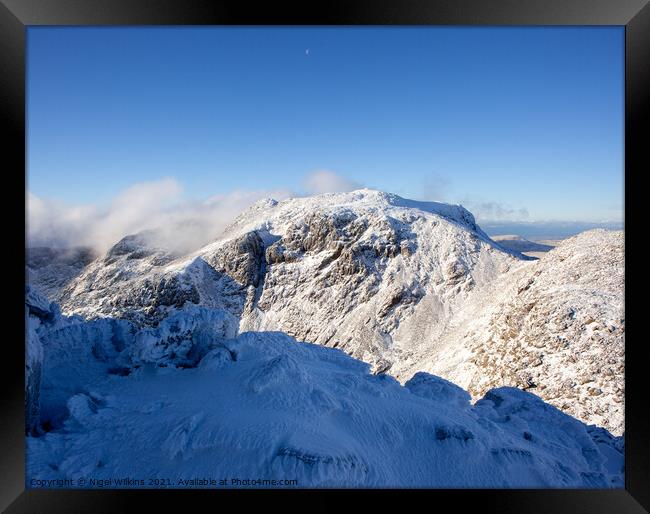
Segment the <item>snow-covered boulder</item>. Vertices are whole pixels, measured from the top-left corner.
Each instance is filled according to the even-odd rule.
[[[97,320],[45,334],[50,349],[58,351],[43,375],[62,373],[50,385],[58,388],[66,413],[61,425],[27,441],[27,484],[41,484],[48,480],[86,477],[87,488],[100,483],[105,487],[157,487],[147,482],[146,477],[164,478],[164,487],[448,487],[519,487],[598,488],[623,487],[622,439],[578,421],[530,394],[513,388],[494,389],[472,407],[468,394],[445,380],[421,373],[404,386],[386,374],[370,375],[370,366],[339,350],[297,341],[279,332],[249,332],[226,340],[215,334],[216,344],[195,367],[158,366],[150,363],[132,367],[128,374],[107,373],[93,360],[89,342],[97,340],[109,362],[123,353],[111,343],[109,320],[98,326]],[[64,378],[83,363],[84,385],[71,388]],[[172,317],[157,334],[164,340],[178,326],[191,320]],[[115,480],[123,476],[144,478],[143,482]]]
[[[216,347],[221,340],[234,337],[237,333],[238,321],[228,311],[208,309],[189,304],[187,307],[167,317],[155,328],[144,328],[137,333],[131,351],[131,361],[135,364],[154,363],[158,365],[166,365],[192,367],[196,365],[206,354]]]
[[[73,394],[90,389],[110,376],[128,374],[132,367],[127,354],[133,344],[135,329],[128,321],[101,318],[85,322],[72,320],[64,326],[49,330],[42,326],[39,336],[43,347],[43,353],[40,394],[41,414],[41,422],[47,430],[60,425],[68,414],[66,406],[68,400]]]

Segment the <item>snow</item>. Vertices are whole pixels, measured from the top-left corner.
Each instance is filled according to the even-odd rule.
[[[617,435],[624,433],[624,260],[623,233],[619,231],[592,230],[565,240],[538,261],[526,262],[512,268],[470,299],[458,315],[451,319],[452,328],[443,335],[434,351],[421,351],[412,363],[405,362],[395,371],[406,377],[419,370],[441,375],[471,392],[474,398],[478,398],[492,388],[507,385],[525,388],[532,383],[535,393],[562,410],[586,422],[598,425]]]
[[[61,291],[69,282],[80,274],[83,270],[96,256],[92,249],[82,247],[74,248],[66,248],[28,247],[27,252],[26,270],[29,283],[33,284],[51,300],[60,300]]]
[[[219,239],[189,255],[171,256],[159,247],[147,248],[146,238],[126,237],[109,253],[90,264],[63,290],[61,303],[64,314],[77,314],[87,319],[118,318],[131,322],[136,330],[145,329],[133,349],[133,358],[156,362],[173,357],[175,364],[193,366],[210,345],[190,354],[191,339],[161,334],[160,324],[180,310],[195,308],[222,313],[218,332],[224,337],[249,331],[283,332],[299,340],[337,348],[371,365],[371,372],[386,372],[404,384],[420,371],[432,373],[468,390],[475,402],[494,387],[511,386],[530,390],[572,416],[620,435],[624,432],[624,337],[622,232],[592,230],[565,241],[534,261],[517,252],[530,243],[510,235],[502,242],[490,240],[463,206],[409,200],[387,193],[366,189],[280,201],[262,200],[240,215]],[[215,367],[226,354],[216,352]]]
[[[182,311],[173,314],[164,319],[156,328],[146,328],[137,332],[131,352],[131,360],[135,363],[160,363],[191,366],[196,365],[210,349],[215,340],[234,337],[237,332],[237,320],[226,311],[206,309],[198,306],[191,305]]]
[[[340,350],[298,341],[281,332],[250,332],[234,334],[225,311],[189,306],[170,315],[155,328],[136,329],[129,321],[106,318],[89,321],[64,317],[43,321],[35,330],[42,343],[43,380],[39,424],[46,430],[27,437],[27,487],[46,487],[50,480],[69,479],[76,488],[78,478],[86,478],[86,487],[158,487],[147,479],[164,479],[166,487],[182,487],[224,479],[226,487],[248,487],[246,480],[297,480],[289,487],[521,487],[596,488],[623,487],[622,439],[570,417],[532,394],[512,388],[493,389],[472,406],[469,394],[446,380],[420,372],[403,386],[391,376],[370,374],[370,365],[352,358]],[[184,351],[174,354],[160,350],[179,346]]]
[[[27,284],[25,294],[25,302],[30,314],[33,314],[36,318],[45,319],[51,319],[54,315],[51,307],[52,303],[48,299],[41,291]]]

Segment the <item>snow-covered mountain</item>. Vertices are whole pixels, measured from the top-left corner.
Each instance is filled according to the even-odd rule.
[[[62,289],[83,271],[85,267],[97,257],[96,253],[91,249],[86,247],[66,248],[34,247],[28,247],[27,254],[26,271],[28,282],[34,285],[52,300],[59,300]]]
[[[146,236],[128,236],[111,249],[105,257],[94,262],[62,293],[63,312],[89,317],[108,316],[128,318],[141,325],[154,324],[187,301],[206,307],[226,309],[240,320],[240,330],[280,330],[302,340],[344,349],[352,355],[387,369],[414,340],[419,344],[433,343],[446,318],[464,302],[474,289],[486,285],[522,259],[522,255],[504,251],[477,227],[472,215],[460,206],[410,201],[378,191],[364,190],[347,193],[277,201],[260,201],[234,221],[219,240],[190,255],[175,259],[148,244]]]
[[[490,239],[477,225],[471,213],[460,206],[407,200],[394,195],[366,189],[357,191],[281,201],[259,201],[235,220],[219,239],[191,254],[180,256],[166,250],[153,231],[125,237],[106,254],[91,262],[60,294],[63,313],[91,319],[107,317],[132,321],[138,329],[158,330],[158,323],[188,306],[226,312],[237,333],[252,331],[281,331],[299,340],[337,348],[372,365],[372,372],[387,372],[403,383],[419,371],[431,372],[469,389],[476,400],[495,385],[529,388],[554,405],[588,423],[597,423],[618,435],[623,433],[623,258],[622,233],[600,230],[578,235],[535,261]]]
[[[468,393],[452,383],[427,373],[417,373],[403,386],[386,374],[369,374],[369,365],[350,357],[340,350],[299,342],[283,333],[263,332],[233,335],[238,325],[230,312],[188,304],[153,327],[140,328],[126,320],[105,317],[87,321],[78,316],[66,317],[37,290],[27,288],[26,315],[28,323],[27,412],[30,434],[27,440],[27,487],[47,487],[63,478],[72,488],[167,487],[546,487],[594,488],[623,487],[623,441],[602,429],[585,425],[528,393],[514,388],[495,388],[472,406]]]

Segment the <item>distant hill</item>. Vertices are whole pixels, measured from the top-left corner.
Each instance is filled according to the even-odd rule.
[[[530,241],[518,235],[497,235],[492,237],[493,240],[499,243],[499,245],[509,250],[523,253],[528,252],[548,252],[555,246]]]
[[[487,222],[481,222],[481,227],[488,235],[493,236],[507,234],[517,234],[522,237],[531,241],[554,240],[559,240],[571,237],[585,231],[594,229],[623,230],[623,222],[604,222],[600,223],[578,222]]]

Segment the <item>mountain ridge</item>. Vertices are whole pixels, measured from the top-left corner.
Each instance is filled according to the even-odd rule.
[[[355,356],[372,360],[391,342],[392,332],[427,294],[450,307],[452,298],[463,294],[523,257],[519,254],[502,249],[479,228],[470,212],[459,206],[429,202],[416,202],[373,190],[358,191],[284,200],[280,202],[262,200],[245,211],[227,227],[222,238],[188,255],[158,265],[159,253],[122,254],[118,267],[112,259],[97,261],[70,285],[63,294],[62,307],[66,314],[129,316],[132,321],[154,324],[173,308],[180,308],[185,301],[215,308],[225,307],[242,319],[241,330],[281,330],[301,339],[350,349]],[[343,322],[348,332],[360,332],[353,341],[335,327]],[[300,314],[312,311],[313,323]],[[335,310],[330,302],[339,303]],[[115,247],[107,255],[116,254]]]
[[[107,316],[127,319],[140,327],[156,327],[164,319],[190,305],[210,309],[223,309],[238,321],[238,332],[281,331],[297,339],[333,347],[371,364],[374,373],[389,373],[404,383],[419,371],[430,371],[470,389],[476,399],[485,393],[485,384],[529,388],[532,383],[547,401],[587,422],[597,422],[618,435],[623,432],[622,381],[624,321],[616,321],[614,332],[599,332],[598,352],[611,347],[615,361],[599,369],[602,358],[596,355],[582,371],[584,383],[559,388],[540,372],[557,377],[545,364],[535,366],[542,352],[529,350],[518,335],[542,338],[548,347],[547,363],[580,371],[575,363],[589,338],[588,318],[622,310],[622,234],[599,230],[561,244],[538,261],[501,246],[482,231],[469,211],[457,205],[407,200],[388,193],[367,189],[279,201],[264,198],[231,221],[219,239],[187,255],[173,255],[155,243],[155,234],[126,237],[88,266],[66,287],[61,296],[63,313],[93,319]],[[576,344],[562,347],[545,338],[545,316],[562,317],[539,306],[556,304],[559,298],[565,310],[578,307],[577,319],[554,330],[554,337],[575,338]],[[592,281],[588,287],[561,288],[588,274],[612,276],[612,294],[594,296],[601,307],[590,308],[587,301],[599,285]],[[566,254],[573,266],[564,265],[554,256]],[[611,260],[595,250],[600,245],[609,249]],[[527,290],[542,296],[523,301]],[[588,255],[579,248],[584,244],[594,255]],[[548,296],[548,288],[560,293]],[[580,409],[571,405],[579,400]]]

